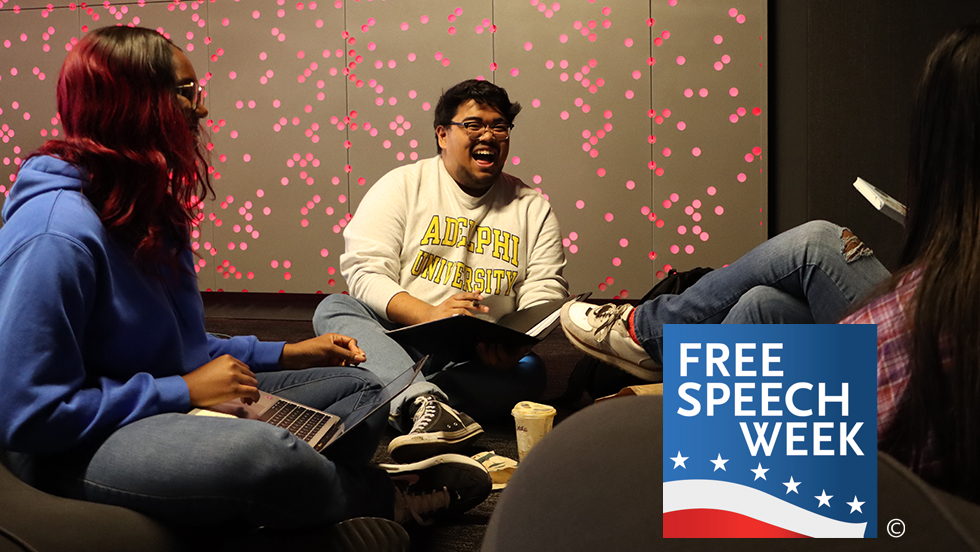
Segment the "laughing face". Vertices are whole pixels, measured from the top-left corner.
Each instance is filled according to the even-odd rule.
[[[465,128],[457,125],[436,127],[439,145],[442,149],[441,155],[446,169],[464,192],[477,197],[482,196],[499,178],[506,160],[509,149],[509,137],[504,139],[496,138],[493,132],[486,130],[477,137],[471,137]],[[509,123],[496,108],[471,99],[460,105],[452,122],[459,123],[474,122],[489,126]]]

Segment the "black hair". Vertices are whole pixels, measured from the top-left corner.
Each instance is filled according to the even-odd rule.
[[[433,128],[448,127],[453,118],[456,114],[460,105],[470,100],[492,107],[500,112],[509,124],[513,124],[514,120],[523,108],[518,102],[511,102],[505,89],[487,81],[476,79],[471,79],[458,83],[445,92],[439,99],[435,110]],[[437,153],[441,153],[442,149],[436,136]]]

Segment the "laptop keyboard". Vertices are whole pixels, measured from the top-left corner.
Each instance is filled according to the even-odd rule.
[[[328,415],[304,407],[300,405],[279,400],[268,411],[272,416],[268,419],[268,423],[287,430],[294,435],[305,441],[309,442],[312,438],[330,419]]]

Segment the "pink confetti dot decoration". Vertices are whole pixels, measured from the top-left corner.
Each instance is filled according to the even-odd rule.
[[[50,44],[70,50],[92,26],[118,23],[158,28],[193,56],[213,119],[202,121],[212,165],[207,171],[222,196],[195,206],[192,246],[200,255],[202,288],[241,291],[234,282],[244,279],[252,292],[345,292],[335,266],[344,228],[367,190],[387,169],[433,155],[428,124],[441,81],[471,77],[499,82],[503,73],[531,87],[518,99],[532,111],[519,127],[506,162],[543,196],[550,186],[567,188],[560,195],[552,189],[554,210],[564,224],[588,230],[588,242],[571,233],[562,242],[569,256],[584,252],[581,264],[569,263],[570,274],[589,269],[600,243],[621,245],[620,263],[662,257],[654,272],[669,270],[670,242],[650,241],[685,225],[691,238],[706,240],[709,233],[728,230],[738,217],[717,218],[731,207],[729,193],[749,194],[766,180],[763,166],[738,166],[763,160],[761,147],[732,146],[712,136],[742,136],[758,133],[764,104],[748,103],[759,96],[755,80],[742,77],[760,71],[746,46],[765,39],[734,3],[722,9],[731,19],[704,23],[693,36],[687,32],[692,16],[692,0],[662,0],[651,4],[650,13],[628,2],[614,4],[588,0],[574,6],[550,0],[527,0],[496,14],[481,7],[421,4],[417,13],[394,14],[387,0],[234,2],[217,14],[205,0],[165,2],[167,19],[160,21],[142,0],[124,4],[99,1],[89,8],[64,8],[81,14],[79,30],[60,30],[23,25],[0,39],[0,46],[15,54],[1,76],[0,86],[28,80],[49,85],[53,62],[42,57]],[[59,138],[63,130],[50,108],[12,95],[0,107],[0,141],[1,195],[8,193],[28,140]],[[318,235],[314,249],[283,243],[276,269],[270,265],[269,244],[256,245],[263,223]],[[513,154],[542,147],[588,178],[568,186],[534,155],[522,159]],[[607,293],[627,297],[635,276],[622,271],[619,282],[601,281]],[[324,162],[296,148],[278,160],[276,147],[306,143],[321,149]],[[702,184],[690,175],[704,169],[704,163],[719,167],[722,180]],[[680,255],[711,255],[689,238],[676,244]],[[282,267],[282,258],[328,259],[323,265]],[[486,45],[486,56],[463,53],[473,43]],[[546,137],[533,125],[556,127],[557,141]],[[616,162],[626,149],[637,168]],[[361,114],[343,113],[346,98]],[[675,82],[665,88],[661,83],[666,70]],[[649,224],[654,236],[630,227]],[[740,55],[737,73],[724,71]],[[248,49],[237,40],[248,28]],[[48,10],[39,4],[35,16],[48,17]],[[505,32],[494,45],[496,23]],[[543,78],[546,92],[532,92]],[[597,217],[611,224],[594,228]],[[38,55],[21,55],[24,45]],[[636,32],[645,19],[648,33]],[[331,279],[314,278],[323,269]],[[22,11],[6,0],[13,14]]]

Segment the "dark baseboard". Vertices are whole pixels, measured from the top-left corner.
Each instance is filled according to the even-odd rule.
[[[311,321],[317,306],[326,295],[321,294],[230,292],[201,292],[207,318],[231,318],[265,320],[302,320]]]

